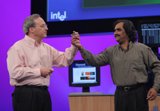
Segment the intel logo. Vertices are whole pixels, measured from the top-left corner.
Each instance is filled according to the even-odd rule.
[[[59,10],[58,12],[54,13],[55,12],[51,12],[51,16],[50,16],[52,20],[57,20],[64,21],[67,17],[67,12],[65,11],[64,10],[62,14]]]

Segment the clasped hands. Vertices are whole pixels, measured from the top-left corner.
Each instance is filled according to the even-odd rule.
[[[74,31],[73,32],[71,35],[72,37],[72,42],[71,40],[72,45],[73,45],[79,49],[79,51],[82,47],[82,46],[80,42],[80,36],[78,32]]]

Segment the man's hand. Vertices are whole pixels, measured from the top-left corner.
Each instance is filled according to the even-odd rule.
[[[82,47],[81,43],[80,42],[80,36],[78,32],[74,31],[73,32],[71,35],[72,37],[72,44],[79,49],[83,48]]]
[[[41,76],[43,77],[47,77],[49,75],[53,72],[53,69],[52,68],[42,67],[41,69],[40,67]]]
[[[148,92],[147,97],[147,99],[151,101],[152,100],[154,100],[157,96],[157,90],[155,88],[151,88]]]

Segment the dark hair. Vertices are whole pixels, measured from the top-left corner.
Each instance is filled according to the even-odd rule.
[[[123,27],[125,31],[128,36],[130,41],[135,42],[137,41],[137,32],[135,27],[132,21],[128,20],[118,20],[114,22],[114,27],[119,23],[123,22],[121,23],[123,23]]]

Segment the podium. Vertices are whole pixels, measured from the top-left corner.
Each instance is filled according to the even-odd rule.
[[[149,111],[160,111],[160,95],[158,96],[157,97],[154,101],[149,101]]]
[[[113,95],[109,95],[98,93],[73,93],[69,95],[69,99],[70,111],[114,111],[114,97]],[[153,101],[149,101],[149,111],[160,111],[160,96],[156,96],[158,97]]]
[[[74,93],[76,94],[71,94],[69,95],[70,111],[114,111],[114,96],[102,94],[100,93],[78,93],[80,94],[76,93],[78,94]]]

